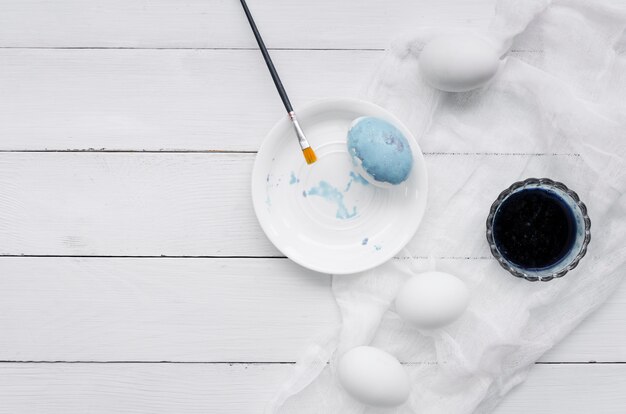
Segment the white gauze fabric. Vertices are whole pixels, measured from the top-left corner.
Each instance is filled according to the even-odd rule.
[[[333,277],[332,287],[342,318],[342,324],[307,350],[287,381],[267,407],[267,413],[344,413],[490,413],[509,390],[524,380],[533,363],[607,299],[623,278],[626,261],[626,61],[623,35],[626,23],[626,2],[586,1],[500,0],[487,36],[512,49],[496,78],[484,88],[466,93],[453,94],[436,92],[421,80],[418,65],[421,48],[438,30],[424,30],[394,43],[364,96],[392,111],[413,130],[426,157],[429,177],[428,206],[420,228],[402,256],[374,270],[354,275]],[[564,183],[586,202],[592,223],[590,248],[578,267],[560,279],[547,282],[531,282],[511,276],[491,257],[485,235],[485,223],[491,203],[512,183],[530,177],[547,177]],[[334,363],[339,355],[356,345],[373,345],[403,360],[412,382],[411,398],[405,405],[392,409],[374,409],[363,406],[349,397],[337,382]],[[468,283],[472,298],[469,308],[459,320],[441,329],[426,332],[407,325],[396,315],[393,302],[400,285],[411,275],[427,270],[450,272]]]

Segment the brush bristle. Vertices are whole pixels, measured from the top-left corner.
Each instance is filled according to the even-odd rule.
[[[307,164],[311,164],[315,162],[316,162],[317,158],[314,151],[311,147],[308,147],[302,150]]]

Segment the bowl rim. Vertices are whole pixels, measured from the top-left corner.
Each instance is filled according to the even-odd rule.
[[[588,215],[587,207],[580,199],[577,193],[570,189],[563,183],[546,178],[526,178],[528,179],[516,182],[500,193],[496,200],[492,203],[486,222],[486,236],[492,254],[499,264],[503,268],[516,277],[525,279],[529,281],[549,281],[563,276],[578,265],[580,261],[586,254],[591,237],[591,221]],[[584,238],[578,254],[565,266],[560,268],[556,271],[544,276],[539,276],[530,271],[525,271],[512,266],[509,261],[504,258],[497,248],[495,242],[493,234],[493,220],[497,210],[505,199],[513,193],[521,189],[533,185],[541,185],[557,189],[567,195],[577,205],[581,212],[584,224]]]

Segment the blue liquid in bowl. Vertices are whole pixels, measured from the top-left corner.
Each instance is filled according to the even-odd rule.
[[[528,188],[514,193],[505,199],[497,210],[493,220],[493,233],[495,244],[504,258],[517,266],[527,269],[541,269],[555,265],[567,256],[574,246],[577,230],[576,221],[571,207],[559,196],[553,192],[538,188]]]
[[[515,276],[532,281],[547,281],[564,276],[568,272],[576,267],[586,253],[590,238],[590,221],[585,204],[580,199],[577,194],[562,183],[545,178],[530,178],[514,183],[500,194],[491,207],[487,222],[487,240],[492,253],[502,267]]]

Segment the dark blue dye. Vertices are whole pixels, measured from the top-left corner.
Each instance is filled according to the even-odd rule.
[[[570,207],[557,195],[552,192],[540,189],[524,189],[507,197],[497,210],[493,220],[493,233],[495,244],[503,257],[514,264],[525,269],[539,269],[549,267],[559,262],[570,252],[574,245],[576,233],[576,222]]]

